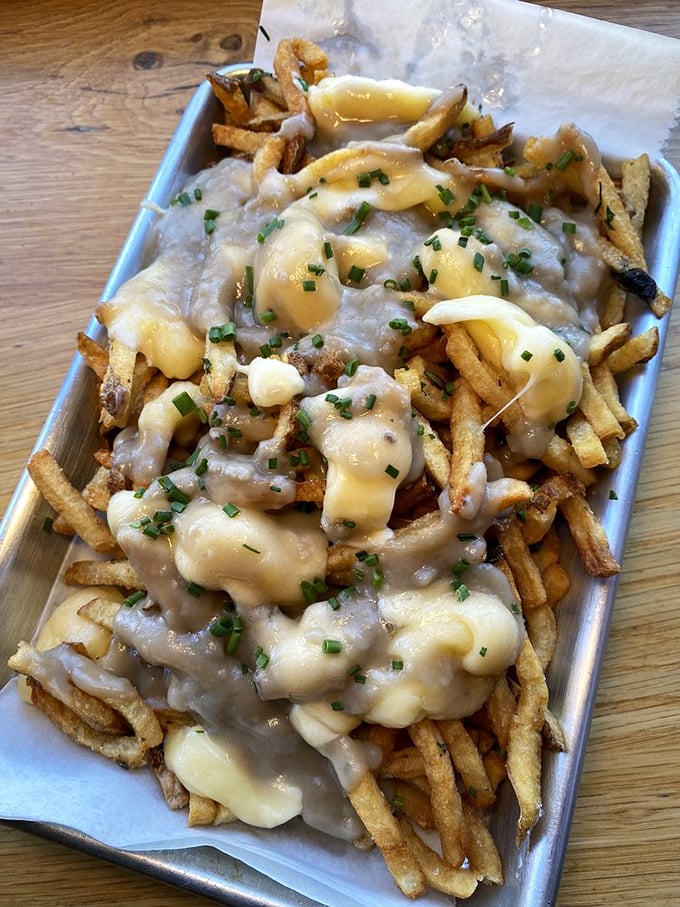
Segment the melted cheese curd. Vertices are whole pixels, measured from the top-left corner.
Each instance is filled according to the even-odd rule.
[[[108,650],[97,657],[104,669],[132,679],[149,703],[191,714],[194,724],[168,731],[164,745],[166,763],[188,789],[217,801],[228,815],[268,828],[297,817],[326,832],[356,840],[363,831],[345,795],[379,759],[379,752],[351,735],[362,721],[402,728],[423,718],[461,718],[478,710],[519,652],[525,630],[509,584],[486,558],[485,533],[498,518],[504,480],[498,463],[489,458],[474,479],[475,493],[462,518],[449,512],[446,488],[422,528],[412,532],[391,529],[396,495],[424,473],[423,437],[407,390],[394,379],[408,340],[437,326],[464,321],[485,357],[507,371],[525,418],[524,431],[507,439],[518,456],[538,455],[581,394],[581,365],[605,273],[596,253],[597,229],[589,215],[545,209],[537,223],[521,207],[523,183],[509,171],[490,171],[491,193],[477,172],[460,164],[444,170],[431,166],[420,150],[403,143],[403,132],[439,98],[439,92],[353,77],[329,77],[309,90],[317,158],[294,175],[272,171],[255,187],[250,163],[232,156],[194,177],[177,201],[159,216],[148,245],[146,267],[97,310],[111,338],[138,350],[172,382],[115,441],[114,461],[131,488],[113,496],[108,513],[111,530],[148,590],[142,603],[119,609]],[[217,326],[229,328],[214,344],[233,342],[233,369],[249,390],[249,406],[230,398],[208,402],[192,377],[207,367],[205,337]],[[296,504],[296,478],[302,457],[312,456],[326,478],[322,507]],[[329,558],[337,545],[354,551],[351,583],[327,584]],[[279,428],[279,411],[292,401],[296,411],[294,445]],[[169,449],[199,437],[189,459],[170,471]],[[430,309],[419,320],[406,288],[427,287]],[[189,412],[174,403],[178,395],[189,396]],[[323,362],[341,363],[330,379]],[[464,569],[464,596],[455,578]],[[467,106],[460,122],[478,114]]]

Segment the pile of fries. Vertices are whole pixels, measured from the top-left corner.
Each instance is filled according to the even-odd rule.
[[[619,379],[655,356],[659,342],[656,326],[635,336],[625,318],[627,294],[637,295],[662,319],[671,303],[649,275],[641,239],[650,186],[648,157],[627,161],[613,177],[599,160],[583,160],[563,169],[552,168],[541,143],[531,138],[517,153],[511,125],[498,128],[487,115],[474,118],[462,132],[453,128],[467,99],[462,85],[404,132],[400,140],[445,174],[452,168],[465,168],[477,185],[495,189],[508,171],[545,198],[591,209],[599,224],[599,253],[611,275],[610,289],[582,366],[583,392],[570,415],[558,426],[541,457],[513,457],[505,440],[522,419],[522,405],[506,373],[484,358],[464,323],[428,326],[421,319],[439,298],[427,281],[402,293],[411,301],[420,326],[405,338],[405,358],[393,376],[408,391],[423,437],[425,468],[416,481],[399,489],[390,526],[398,534],[425,532],[444,492],[452,514],[464,513],[475,466],[492,454],[510,481],[504,512],[487,533],[488,557],[507,577],[527,630],[517,661],[497,682],[482,709],[462,719],[437,720],[426,718],[403,730],[362,723],[354,734],[382,750],[382,763],[347,793],[372,842],[380,849],[400,891],[416,898],[429,887],[463,899],[472,895],[479,883],[503,885],[502,861],[488,828],[488,817],[507,778],[519,805],[517,844],[525,839],[542,814],[541,767],[543,748],[562,750],[567,746],[557,717],[551,712],[545,673],[556,649],[559,604],[570,589],[570,577],[562,562],[563,538],[569,534],[588,575],[610,578],[620,570],[587,495],[603,471],[617,468],[624,440],[637,426],[619,397]],[[79,608],[79,616],[110,633],[120,603],[145,594],[144,584],[119,547],[104,518],[112,494],[131,485],[116,466],[112,442],[119,430],[136,426],[142,409],[168,387],[171,380],[137,351],[114,339],[105,348],[82,333],[77,346],[99,381],[101,444],[93,477],[84,489],[74,488],[48,450],[38,450],[28,464],[29,473],[56,515],[53,531],[81,537],[98,555],[68,565],[66,584],[107,589]],[[324,51],[305,40],[289,40],[279,46],[273,74],[252,70],[242,76],[209,75],[224,120],[213,125],[213,137],[225,154],[252,162],[253,192],[258,192],[272,171],[291,175],[314,163],[308,126],[314,124],[305,89],[329,75]],[[43,685],[45,653],[23,642],[9,665],[29,678],[33,702],[75,740],[128,766],[152,763],[171,807],[189,806],[190,824],[220,821],[220,805],[183,789],[163,762],[163,735],[168,726],[189,718],[152,710],[129,683],[125,710],[116,696],[99,699],[73,685],[66,700]],[[205,337],[205,359],[211,367],[190,377],[202,396],[205,418],[228,395],[248,411],[247,385],[233,364],[240,352],[232,337]],[[325,489],[324,462],[313,455],[297,458],[296,500],[321,507]],[[271,414],[276,433],[296,455],[304,448],[296,431],[298,407],[294,400]],[[355,551],[338,541],[329,550],[327,586],[338,587],[351,574]],[[174,443],[167,461],[185,459],[206,423],[196,419],[195,436]],[[330,382],[339,376],[345,363],[319,357],[318,373]],[[92,660],[81,640],[64,639],[73,657]],[[286,359],[304,370],[306,364],[291,350]]]

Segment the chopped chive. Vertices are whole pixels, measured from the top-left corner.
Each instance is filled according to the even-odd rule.
[[[277,229],[281,229],[284,225],[284,220],[275,218],[269,222],[257,236],[257,242],[260,244],[264,243],[268,236]]]
[[[344,705],[339,701],[335,701],[330,704],[331,709],[334,711],[343,711],[344,709]]]
[[[568,150],[563,153],[555,164],[555,168],[560,171],[564,171],[567,167],[574,159],[577,156],[573,150]]]
[[[196,403],[187,391],[183,391],[172,399],[172,402],[175,406],[182,416],[186,416],[193,412],[196,408]]]
[[[527,212],[530,218],[536,223],[540,223],[543,213],[543,209],[541,205],[537,203],[531,202],[527,208]]]
[[[452,581],[452,586],[455,594],[458,600],[462,602],[468,598],[470,594],[470,591],[466,584],[459,580]]]
[[[439,197],[441,201],[444,205],[448,205],[456,199],[452,191],[447,187],[440,185],[436,185]]]
[[[140,601],[145,598],[147,592],[139,590],[132,593],[124,599],[123,598],[122,604],[128,607],[132,607]]]
[[[348,280],[355,283],[359,283],[365,277],[366,269],[353,264],[350,268],[348,274]]]
[[[527,350],[524,350],[521,354],[521,358],[526,362],[530,361],[533,357],[533,353]]]
[[[329,241],[325,241],[323,247],[323,253],[326,260],[332,259],[334,254],[333,249],[332,245]]]
[[[558,362],[562,362],[565,358],[565,354],[563,350],[559,348],[555,348],[553,352],[554,357]]]
[[[231,321],[220,325],[216,325],[209,328],[208,335],[209,342],[218,343],[234,340],[236,335],[235,325],[233,321]]]
[[[368,395],[366,400],[365,407],[368,410],[372,410],[374,407],[377,399],[376,394],[372,393]]]
[[[247,550],[248,550],[253,553],[258,554],[262,553],[257,549],[243,542],[242,547]]]
[[[576,234],[576,224],[573,222],[563,222],[562,227],[562,232],[566,234]]]
[[[257,668],[263,669],[268,665],[269,661],[269,657],[263,650],[261,646],[258,646],[255,651],[255,664]]]
[[[190,497],[178,488],[169,477],[164,475],[158,478],[158,482],[161,487],[166,493],[166,495],[170,501],[175,501],[186,504],[190,503]]]
[[[337,640],[329,639],[324,639],[322,645],[322,651],[327,654],[339,654],[342,650],[342,645],[341,641]]]
[[[367,201],[363,201],[354,214],[352,219],[343,232],[346,235],[352,235],[358,231],[371,212],[371,206]]]
[[[399,470],[391,464],[387,464],[389,465],[385,469],[385,473],[392,478],[395,479],[399,476]]]
[[[473,259],[473,266],[475,270],[481,273],[484,267],[485,260],[483,255],[479,252],[475,252]]]
[[[569,415],[573,413],[577,407],[577,402],[575,401],[570,401],[567,405],[566,407],[566,411]]]
[[[399,671],[403,670],[404,665],[403,660],[399,659],[393,659],[391,663],[392,670]]]
[[[200,597],[205,591],[204,587],[194,582],[190,582],[187,588],[188,593],[195,597]]]
[[[351,377],[355,375],[357,371],[359,364],[358,359],[350,359],[346,364],[343,371],[346,376]]]
[[[237,516],[240,512],[240,508],[231,501],[223,506],[223,511],[228,517],[233,518]]]

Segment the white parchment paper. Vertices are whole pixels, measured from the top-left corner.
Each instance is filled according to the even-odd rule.
[[[442,88],[461,81],[468,85],[472,99],[493,114],[498,124],[514,120],[521,134],[553,132],[561,123],[573,121],[592,134],[601,147],[612,155],[634,155],[645,150],[652,156],[662,153],[680,98],[680,42],[511,0],[391,2],[370,0],[265,0],[255,63],[269,69],[277,40],[283,37],[304,36],[323,44],[334,71],[398,78]],[[331,907],[403,904],[377,852],[358,855],[353,847],[314,832],[297,822],[275,831],[252,830],[239,824],[213,829],[187,829],[185,814],[168,811],[151,775],[145,771],[127,771],[72,744],[36,710],[20,701],[13,681],[0,694],[0,816],[7,819],[33,820],[70,826],[112,847],[137,851],[210,845],[234,856],[290,888]],[[451,900],[432,894],[418,902],[425,905],[451,904]]]
[[[652,158],[661,153],[677,112],[680,95],[680,41],[675,39],[513,0],[436,0],[429,2],[380,2],[364,0],[265,0],[254,63],[268,69],[279,39],[299,35],[318,42],[328,54],[331,70],[381,78],[391,77],[442,89],[461,82],[468,86],[471,100],[493,115],[498,126],[515,121],[520,135],[552,133],[563,123],[574,122],[591,134],[603,150],[614,156],[634,156],[646,150]]]

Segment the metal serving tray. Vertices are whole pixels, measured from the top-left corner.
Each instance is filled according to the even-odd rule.
[[[509,786],[505,785],[492,821],[504,862],[506,881],[501,889],[481,887],[468,903],[477,907],[542,907],[554,904],[575,803],[608,628],[616,594],[616,579],[600,580],[585,576],[573,551],[571,557],[572,591],[559,607],[559,642],[549,674],[551,705],[564,727],[568,744],[567,752],[545,754],[543,786],[544,814],[531,835],[530,844],[517,851],[513,840],[516,809]],[[4,629],[0,641],[0,682],[10,676],[5,663],[20,639],[30,637],[70,551],[66,539],[40,531],[48,510],[27,475],[23,474],[0,526],[0,618]],[[114,849],[77,831],[45,822],[21,822],[24,829],[236,907],[306,907],[318,903],[285,888],[233,858],[209,847],[139,853]],[[660,330],[661,351],[647,366],[624,382],[621,398],[640,426],[624,445],[623,461],[609,481],[606,476],[593,493],[592,504],[600,515],[616,558],[622,560],[651,410],[649,403],[655,393],[668,319],[659,322],[645,306],[635,304],[630,319],[636,332],[656,323]],[[97,419],[84,420],[83,413],[96,411],[94,379],[80,357],[76,356],[35,447],[48,446],[76,483],[85,480],[97,442]],[[180,122],[148,192],[147,201],[165,207],[190,176],[216,159],[210,124],[217,119],[218,108],[207,82],[197,90]],[[672,295],[678,276],[677,250],[680,244],[680,177],[663,159],[654,168],[645,242],[650,270],[664,291]],[[141,267],[146,235],[155,214],[142,205],[102,295],[105,300]],[[99,337],[102,329],[93,318],[87,332]],[[404,898],[395,890],[393,904],[403,904]],[[609,493],[615,486],[617,501],[610,501]],[[229,67],[226,72],[242,71],[244,67]],[[41,572],[32,566],[41,562]]]

